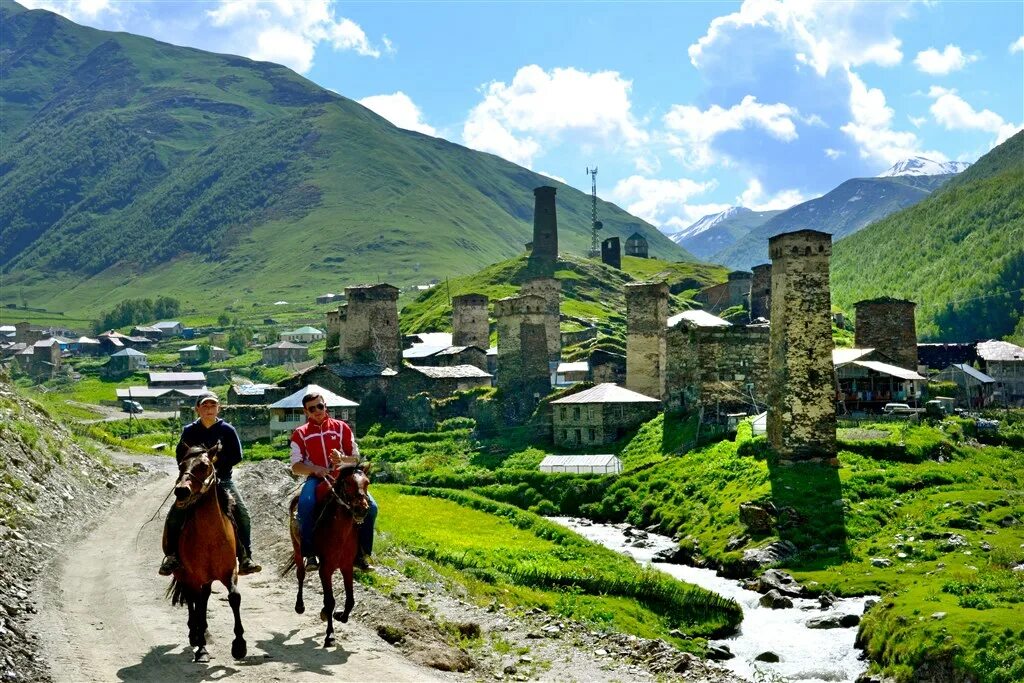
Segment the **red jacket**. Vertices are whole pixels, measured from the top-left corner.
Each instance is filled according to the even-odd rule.
[[[330,452],[336,449],[349,456],[358,456],[359,452],[352,429],[344,422],[328,416],[320,425],[308,421],[294,430],[290,439],[291,463],[305,462],[332,469],[329,456]]]

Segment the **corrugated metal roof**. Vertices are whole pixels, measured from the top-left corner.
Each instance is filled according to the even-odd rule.
[[[402,354],[403,358],[408,359],[424,358],[432,356],[450,347],[447,345],[424,344],[415,344],[410,348],[403,350]]]
[[[131,348],[127,348],[112,354],[112,357],[115,356],[121,357],[126,356],[139,356],[144,357],[147,355],[143,353]]]
[[[589,372],[589,361],[578,361],[576,362],[560,362],[556,369],[556,373],[581,372]]]
[[[601,383],[587,390],[550,402],[554,404],[587,403],[660,403],[659,400],[610,383]]]
[[[677,325],[681,322],[690,326],[697,327],[722,327],[731,326],[731,323],[719,317],[700,309],[696,310],[685,311],[667,318],[667,327],[671,328]]]
[[[490,374],[473,365],[459,365],[444,367],[439,367],[417,366],[409,365],[411,369],[433,379],[487,378],[493,377]]]
[[[266,389],[274,387],[276,385],[268,384],[244,384],[242,385],[235,385],[233,388],[236,394],[242,396],[260,396],[265,393]]]
[[[877,361],[853,361],[852,364],[868,368],[884,374],[890,375],[901,379],[925,381],[927,379],[916,372],[892,365]]]
[[[993,340],[977,343],[977,353],[980,358],[987,361],[1024,361],[1024,348],[1008,342]]]
[[[303,326],[293,331],[284,333],[284,334],[293,335],[318,334],[324,334],[324,332],[314,327],[310,326]]]
[[[170,328],[182,325],[179,321],[161,321],[153,324],[152,327],[157,329]]]
[[[98,339],[95,339],[83,336],[76,340],[76,343],[81,344],[98,344],[100,343]]]
[[[298,344],[292,342],[286,341],[280,341],[265,347],[271,349],[305,349],[309,348],[306,345]]]
[[[189,351],[199,351],[199,344],[189,346],[180,348],[178,352]],[[223,348],[211,345],[209,348],[212,351],[224,351]]]
[[[540,464],[540,467],[561,466],[575,466],[584,467],[588,466],[607,467],[618,463],[618,458],[613,454],[595,454],[593,455],[549,455],[544,457]]]
[[[995,379],[971,366],[966,364],[953,364],[951,367],[959,370],[983,383],[992,383],[996,381]]]
[[[202,372],[148,372],[149,383],[156,382],[206,382],[206,375]]]
[[[334,393],[316,384],[310,384],[305,387],[269,406],[271,408],[281,408],[283,409],[302,408],[302,398],[309,393],[314,392],[320,393],[324,398],[326,405],[331,408],[340,407],[357,407],[359,404],[355,402]]]
[[[833,348],[832,353],[833,365],[840,365],[858,360],[874,352],[874,348]]]
[[[116,389],[116,394],[119,399],[138,398],[159,398],[173,390],[169,388],[153,388],[137,386],[126,388],[120,388]]]

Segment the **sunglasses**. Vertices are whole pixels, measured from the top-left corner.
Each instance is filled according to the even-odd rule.
[[[324,410],[327,406],[323,403],[318,403],[314,404],[307,405],[305,409],[311,412]]]

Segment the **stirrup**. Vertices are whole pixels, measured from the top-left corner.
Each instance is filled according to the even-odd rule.
[[[319,563],[317,558],[314,554],[305,558],[305,571],[314,571],[319,569]]]
[[[249,575],[255,573],[260,572],[262,569],[261,565],[255,563],[250,556],[247,556],[239,561],[238,571],[238,575],[241,576]]]
[[[354,560],[354,568],[364,572],[372,572],[376,570],[370,562],[366,555],[361,554]]]
[[[159,575],[168,576],[172,574],[174,570],[178,568],[180,563],[176,555],[171,554],[164,557],[158,571]]]

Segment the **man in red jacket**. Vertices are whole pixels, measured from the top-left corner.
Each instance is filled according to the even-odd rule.
[[[292,474],[308,476],[300,493],[297,512],[301,535],[303,557],[307,557],[306,568],[312,570],[318,567],[314,549],[313,535],[315,524],[316,486],[332,469],[359,464],[359,451],[352,429],[344,422],[328,415],[325,399],[320,393],[310,392],[303,397],[302,402],[307,421],[293,431],[290,442]],[[366,556],[372,553],[373,529],[378,507],[370,495],[370,510],[359,530],[360,547],[356,562],[357,568],[370,569]]]

